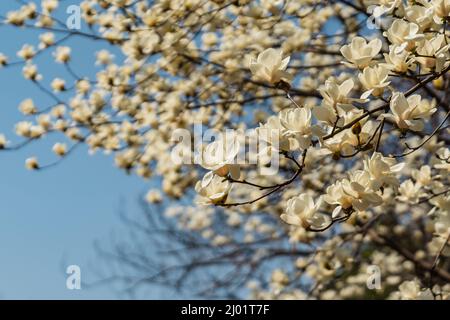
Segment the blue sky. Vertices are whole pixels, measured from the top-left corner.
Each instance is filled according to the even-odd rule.
[[[0,298],[5,299],[103,299],[118,298],[117,291],[107,286],[67,290],[65,269],[68,265],[75,264],[81,267],[82,281],[92,281],[91,265],[99,262],[93,247],[93,240],[105,240],[112,231],[120,229],[118,214],[119,203],[125,202],[127,211],[133,212],[138,210],[137,200],[149,187],[149,183],[134,176],[129,176],[114,167],[112,158],[101,154],[89,155],[85,147],[79,148],[64,161],[52,168],[39,172],[29,172],[24,167],[24,161],[27,157],[35,155],[44,163],[54,160],[51,148],[54,142],[63,140],[50,136],[42,141],[35,143],[15,152],[0,152]],[[21,77],[21,66],[0,70],[0,130],[13,142],[20,141],[14,134],[14,123],[24,118],[17,109],[18,104],[27,97],[32,97],[38,107],[45,108],[53,103],[32,85]],[[15,53],[26,42],[37,46],[39,32],[2,26],[0,30],[0,51],[15,59]],[[82,39],[70,40],[70,45],[73,49],[73,62],[79,74],[93,75],[94,53],[105,44]],[[68,79],[62,66],[51,63],[48,56],[35,60],[44,74],[44,83],[48,84],[55,75]],[[19,7],[14,0],[0,1],[0,14],[4,16],[10,9]],[[62,18],[67,5],[79,1],[63,1],[59,13]],[[145,297],[152,298],[158,297],[158,290],[153,290]]]

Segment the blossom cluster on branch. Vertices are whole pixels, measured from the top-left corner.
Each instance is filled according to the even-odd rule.
[[[79,2],[85,29],[69,30],[56,14],[60,1],[42,0],[40,5],[31,2],[2,16],[2,26],[38,30],[38,44],[24,44],[13,57],[0,53],[0,65],[4,68],[22,67],[23,77],[54,102],[49,106],[39,106],[28,96],[18,107],[26,119],[16,124],[15,132],[24,139],[15,144],[1,134],[0,149],[13,150],[54,134],[62,139],[51,148],[58,159],[53,163],[41,164],[35,155],[26,160],[26,168],[39,171],[62,161],[78,145],[87,145],[91,152],[101,151],[113,155],[117,167],[146,179],[161,179],[161,189],[151,189],[145,198],[153,205],[165,204],[164,216],[177,222],[177,227],[194,235],[197,251],[208,246],[225,255],[211,258],[212,264],[225,260],[235,266],[233,277],[214,282],[223,289],[247,285],[252,298],[355,298],[446,299],[450,297],[450,130],[450,0],[275,0],[210,0],[171,0],[149,1],[117,0],[87,0]],[[97,70],[94,79],[77,73],[76,59],[69,41],[72,37],[105,44],[105,48],[95,53]],[[200,142],[182,150],[197,165],[175,162],[173,150],[181,145],[172,135],[180,128],[194,134],[196,124],[219,133],[217,139]],[[35,61],[42,55],[50,56],[61,70],[61,75],[49,80]],[[367,267],[375,265],[381,270],[382,286],[374,290],[367,287]],[[205,267],[205,255],[191,255],[185,270]],[[380,21],[376,30],[365,27],[372,14]],[[251,148],[250,139],[258,140],[258,148]],[[278,166],[268,172],[274,158]]]

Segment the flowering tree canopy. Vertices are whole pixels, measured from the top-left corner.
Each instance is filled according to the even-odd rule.
[[[64,1],[46,0],[19,4],[16,11],[2,13],[2,27],[36,30],[36,42],[20,44],[16,57],[0,54],[1,68],[22,68],[23,77],[54,101],[50,106],[39,106],[27,95],[18,107],[25,118],[14,126],[18,137],[0,135],[0,147],[3,151],[17,149],[54,135],[61,141],[54,145],[55,163],[40,163],[38,154],[25,160],[27,169],[42,170],[65,159],[77,145],[86,144],[92,152],[110,153],[119,169],[160,182],[160,188],[150,190],[145,198],[149,203],[148,221],[138,226],[148,235],[159,232],[153,226],[164,224],[170,239],[163,244],[178,262],[170,266],[152,263],[139,254],[119,255],[123,262],[135,267],[135,282],[155,281],[179,287],[188,286],[199,294],[228,297],[345,299],[356,298],[443,299],[450,298],[450,130],[450,0],[154,0],[80,0],[80,28],[71,28],[57,13]],[[97,57],[95,78],[78,73],[70,42],[75,38],[104,45],[104,49],[91,53]],[[61,67],[60,77],[47,76],[35,60],[45,54]]]

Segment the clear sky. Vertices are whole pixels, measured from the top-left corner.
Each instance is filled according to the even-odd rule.
[[[90,299],[94,298],[107,299],[121,297],[116,292],[107,286],[67,290],[65,269],[68,265],[75,264],[81,267],[82,282],[92,281],[91,267],[99,262],[93,247],[93,240],[107,240],[109,234],[120,227],[118,212],[119,203],[125,201],[127,211],[138,211],[137,199],[150,187],[148,183],[134,176],[129,176],[114,167],[112,158],[101,154],[89,155],[86,148],[79,148],[59,165],[41,172],[29,172],[24,167],[24,159],[35,154],[44,163],[56,159],[51,150],[53,143],[62,139],[50,137],[16,152],[0,152],[0,299]],[[21,66],[0,70],[0,130],[13,142],[19,141],[14,132],[14,124],[23,117],[17,109],[18,104],[27,97],[32,97],[39,108],[53,104],[51,100],[21,77]],[[106,44],[80,39],[70,42],[73,52],[73,61],[79,74],[94,75],[94,53]],[[1,26],[0,31],[0,51],[15,59],[15,53],[25,42],[38,46],[37,32]],[[47,85],[55,75],[66,77],[63,67],[50,63],[48,56],[35,60],[44,74],[44,81]],[[1,0],[0,13],[3,17],[10,9],[19,7],[15,0]],[[68,4],[80,1],[61,1],[59,16],[63,17]],[[158,289],[148,293],[147,298],[158,298]]]

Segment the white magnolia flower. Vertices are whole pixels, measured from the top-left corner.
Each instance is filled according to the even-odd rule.
[[[328,106],[330,106],[334,109],[340,108],[346,112],[351,110],[355,107],[350,103],[362,100],[348,97],[350,93],[354,86],[354,82],[353,79],[348,79],[341,84],[338,85],[335,81],[330,79],[325,82],[325,87],[320,89],[319,90],[323,98],[323,103]],[[327,118],[329,117],[324,114],[325,110],[316,110],[316,115],[320,121],[323,114]]]
[[[130,39],[123,44],[122,49],[123,53],[137,60],[143,59],[149,55],[157,49],[161,41],[161,39],[156,31],[150,30],[140,30],[132,33]],[[168,36],[164,38],[165,40],[165,44],[160,44],[166,48],[171,46],[173,47],[175,43],[176,39],[168,34]]]
[[[310,109],[304,108],[289,108],[291,109],[286,109],[280,112],[279,116],[281,124],[285,130],[282,134],[289,137],[293,139],[293,144],[298,144],[298,148],[303,149],[307,148],[311,143],[311,136],[312,132],[311,123],[311,113]]]
[[[447,20],[450,15],[450,0],[434,0],[429,3],[430,5],[429,9],[433,10],[434,17],[434,22],[438,24],[443,24],[446,18],[447,18]]]
[[[52,89],[56,92],[60,92],[66,90],[65,82],[64,80],[59,78],[56,78],[52,81],[51,85]]]
[[[8,61],[8,57],[6,56],[2,53],[0,53],[0,68],[7,65]]]
[[[395,9],[403,8],[403,5],[402,0],[381,0],[377,1],[378,6],[376,6],[373,10],[373,16],[377,17],[381,17],[383,15],[392,13]]]
[[[107,50],[101,50],[96,53],[96,65],[107,65],[111,64],[113,59],[114,59],[114,55],[113,55]]]
[[[407,99],[402,92],[395,92],[392,97],[390,103],[390,107],[392,114],[385,114],[384,116],[389,119],[392,119],[397,125],[401,129],[405,130],[409,129],[415,131],[420,131],[424,128],[424,124],[422,118],[428,117],[437,110],[434,108],[429,108],[430,106],[425,104],[421,108],[421,96],[417,94],[409,96]]]
[[[36,157],[33,157],[26,159],[25,163],[25,167],[29,170],[34,170],[39,169],[39,166],[38,161]]]
[[[67,146],[65,144],[61,143],[55,143],[52,149],[55,154],[59,156],[64,156],[66,154],[67,150]]]
[[[414,281],[406,281],[402,283],[399,287],[399,295],[401,300],[433,300],[434,298],[432,293],[430,289],[421,290],[421,288],[417,280],[412,280]]]
[[[349,180],[343,180],[343,188],[345,192],[353,197],[354,199],[352,203],[353,207],[354,208],[359,211],[363,211],[372,206],[377,206],[381,204],[383,200],[372,188],[371,178],[370,174],[366,171],[362,170],[358,170],[353,173],[349,173]]]
[[[359,74],[359,79],[361,83],[366,90],[361,96],[361,99],[367,99],[371,94],[374,96],[381,96],[386,88],[390,83],[388,80],[388,76],[389,70],[385,66],[381,65],[376,65],[378,66],[364,68],[363,72]]]
[[[438,209],[442,212],[445,212],[450,213],[450,194],[446,194],[431,198],[429,202]],[[447,226],[450,227],[450,220],[448,220]],[[450,216],[447,217],[450,218]]]
[[[69,47],[63,46],[61,47],[57,47],[55,53],[54,51],[54,55],[56,62],[61,63],[66,63],[70,61],[71,48]]]
[[[280,218],[287,223],[293,225],[302,227],[306,229],[311,228],[309,227],[318,228],[323,227],[328,221],[327,216],[318,212],[322,203],[321,197],[315,204],[311,195],[307,194],[299,194],[301,195],[292,198],[288,200],[287,204],[286,213],[281,215]]]
[[[161,192],[159,190],[155,189],[152,189],[148,191],[145,197],[145,200],[149,203],[153,203],[151,204],[163,202],[162,201],[163,199]]]
[[[312,112],[316,119],[321,122],[326,124],[332,128],[335,124],[338,116],[341,117],[341,116],[345,111],[338,107],[334,108],[323,100],[321,104],[322,105],[316,106],[312,109]],[[342,120],[341,120],[336,124],[340,126],[342,125]]]
[[[420,168],[420,170],[413,170],[411,174],[413,179],[419,184],[422,186],[428,186],[432,183],[431,168],[430,166],[426,165],[425,165]]]
[[[276,116],[271,116],[267,119],[266,123],[262,124],[256,129],[259,140],[261,147],[263,153],[267,153],[267,150],[263,150],[269,148],[275,152],[284,151],[291,151],[291,142],[288,136],[282,134],[285,130],[281,123],[280,117]],[[266,148],[264,148],[263,142],[266,142],[267,144]]]
[[[17,52],[17,56],[25,60],[29,60],[33,58],[34,57],[36,53],[33,46],[31,45],[25,44],[20,51]]]
[[[4,149],[9,142],[4,134],[0,134],[0,149]]]
[[[27,63],[23,68],[23,74],[25,78],[33,81],[37,81],[42,80],[42,75],[38,73],[38,69],[37,66],[31,63]]]
[[[371,188],[374,190],[378,190],[384,185],[398,186],[398,180],[395,175],[401,171],[404,167],[406,163],[399,163],[397,164],[395,159],[381,156],[383,155],[378,152],[374,152],[370,158],[364,159],[364,170],[368,172],[370,176]]]
[[[419,183],[415,183],[411,180],[409,179],[403,182],[402,182],[398,190],[400,194],[399,199],[400,200],[406,202],[410,202],[414,203],[424,194],[421,190],[421,186]]]
[[[438,149],[436,153],[436,159],[433,159],[434,164],[434,168],[445,171],[450,172],[450,149],[446,148],[442,148]]]
[[[38,111],[35,105],[34,104],[32,99],[25,99],[19,106],[19,110],[25,115],[30,115],[34,114]]]
[[[435,235],[429,243],[428,241],[427,247],[431,254],[436,255],[440,254],[441,257],[446,257],[447,259],[450,255],[450,248],[447,244],[447,239],[448,233],[444,235]],[[448,229],[447,232],[450,232]]]
[[[288,284],[289,282],[289,278],[287,274],[282,270],[277,268],[278,269],[273,270],[271,277],[271,282],[279,286],[284,286]]]
[[[54,34],[50,32],[46,32],[48,33],[44,33],[39,36],[40,42],[39,47],[40,49],[44,49],[54,45],[55,41],[54,36]]]
[[[250,69],[252,73],[257,79],[262,81],[266,81],[273,84],[277,84],[281,81],[290,82],[294,76],[285,71],[290,59],[290,56],[283,58],[283,52],[280,50],[269,48],[264,51],[258,55],[257,60],[253,59],[250,63]]]
[[[205,175],[201,181],[198,181],[195,187],[196,192],[199,194],[200,198],[197,203],[206,205],[209,204],[221,204],[225,203],[231,188],[231,185],[229,181],[224,180],[224,178],[217,175],[210,171]]]
[[[17,135],[25,137],[29,137],[30,135],[31,129],[33,125],[31,122],[27,121],[19,121],[15,126],[15,131]]]
[[[421,30],[425,30],[427,29],[432,25],[433,21],[433,12],[422,5],[414,5],[406,7],[405,12],[405,17],[408,21],[416,23],[420,28]],[[425,1],[421,1],[424,2],[425,4]]]
[[[49,13],[53,12],[58,6],[59,3],[58,0],[42,0],[42,4],[41,4],[44,11],[44,12]]]
[[[236,163],[238,154],[240,150],[240,144],[236,135],[225,134],[215,141],[209,144],[202,150],[199,161],[200,165],[205,168],[212,171],[219,176],[224,177],[230,174],[234,179],[238,179],[240,172],[239,165]]]
[[[424,35],[420,33],[419,26],[414,23],[409,23],[405,21],[400,19],[396,19],[391,26],[387,31],[382,34],[387,37],[392,44],[397,45],[395,53],[399,53],[404,50],[410,51],[414,49],[416,41],[424,38]]]
[[[321,140],[319,141],[322,148],[320,151],[321,156],[329,155],[333,155],[333,159],[339,159],[340,155],[347,155],[353,153],[353,147],[351,133],[346,130],[334,135],[332,138],[325,140]]]
[[[404,73],[409,70],[414,68],[414,59],[409,52],[405,50],[401,50],[400,46],[396,45],[391,45],[389,48],[389,52],[387,55],[385,52],[384,56],[386,63],[380,64],[387,67],[388,69],[398,73]]]
[[[357,211],[363,211],[372,206],[379,206],[382,202],[382,198],[372,189],[371,178],[368,172],[362,170],[358,170],[349,174],[349,179],[344,179],[327,188],[327,193],[324,197],[325,201],[330,204],[338,204],[338,207],[333,212],[332,216],[335,217],[339,215],[342,209],[346,210],[352,208]]]
[[[450,231],[450,210],[447,208],[447,210],[441,210],[437,212],[436,216],[435,225],[434,223],[435,234],[445,238],[447,237]],[[450,203],[450,196],[444,197],[443,195],[442,198],[436,201],[438,201],[445,202],[447,207],[448,207]]]
[[[416,61],[420,63],[422,67],[426,70],[430,69],[434,69],[436,72],[440,72],[448,65],[447,61],[450,55],[450,44],[446,44],[444,35],[438,35],[430,39],[425,39],[417,49],[418,57],[415,58]]]
[[[9,24],[17,26],[22,26],[26,20],[27,19],[27,15],[22,12],[18,11],[11,11],[7,13],[6,22]]]
[[[334,210],[332,216],[333,218],[339,215],[342,210],[346,211],[352,208],[353,197],[345,192],[344,190],[342,181],[336,181],[335,183],[327,187],[326,192],[324,196],[324,201],[332,205],[338,205]]]
[[[347,65],[355,67],[362,69],[370,65],[374,57],[380,52],[382,45],[382,41],[379,39],[375,39],[367,43],[365,39],[361,37],[356,37],[352,40],[351,44],[345,45],[340,50],[342,54],[351,64],[346,63]]]

